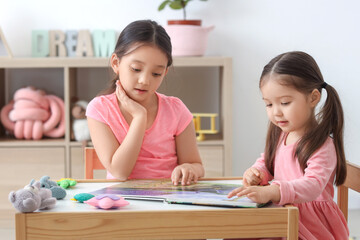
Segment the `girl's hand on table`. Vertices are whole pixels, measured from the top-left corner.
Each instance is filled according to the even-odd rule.
[[[275,203],[280,201],[280,190],[278,185],[269,185],[267,186],[253,186],[245,187],[245,186],[237,188],[230,192],[227,197],[230,198],[235,196],[240,197],[245,196],[257,203],[266,203],[270,201],[275,202]]]
[[[259,185],[261,182],[263,177],[263,173],[256,168],[254,167],[250,167],[252,168],[247,169],[244,174],[243,177],[243,186],[246,187],[250,186]]]
[[[196,183],[199,177],[196,173],[191,163],[185,163],[184,164],[178,165],[173,171],[171,177],[172,182],[174,185],[178,185],[181,179],[181,185],[189,185],[194,182],[195,183]]]

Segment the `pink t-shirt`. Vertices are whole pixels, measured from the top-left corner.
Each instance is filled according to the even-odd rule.
[[[133,170],[128,179],[141,178],[170,178],[173,170],[178,164],[175,141],[175,137],[182,133],[192,120],[193,117],[191,113],[181,100],[175,97],[167,96],[156,92],[158,99],[158,110],[157,115],[151,127],[146,130],[143,140],[142,146],[137,160]],[[86,111],[86,116],[104,123],[109,126],[120,145],[128,132],[129,126],[122,114],[119,107],[115,93],[112,94],[99,96],[94,98],[89,104]],[[108,172],[106,178],[113,179],[114,177]]]
[[[309,158],[305,172],[302,171],[297,158],[294,160],[293,153],[297,143],[285,145],[286,138],[284,136],[277,149],[274,164],[274,176],[272,176],[265,166],[264,154],[259,158],[253,166],[263,172],[265,176],[261,184],[266,185],[268,181],[273,180],[270,184],[276,184],[280,186],[281,198],[279,204],[282,205],[289,203],[293,204],[299,208],[299,239],[332,239],[336,240],[341,239],[348,239],[349,233],[346,221],[341,211],[337,205],[333,200],[334,194],[334,190],[333,185],[335,174],[337,159],[335,147],[332,139],[329,137],[321,147]]]

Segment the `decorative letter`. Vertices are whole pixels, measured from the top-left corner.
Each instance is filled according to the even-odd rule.
[[[93,50],[90,32],[87,30],[80,30],[78,36],[78,40],[76,50],[76,56],[79,57],[87,56],[88,57],[93,57]]]
[[[32,32],[32,56],[35,57],[47,57],[49,53],[49,38],[48,31],[44,30],[35,30],[33,31]]]
[[[50,51],[49,56],[52,57],[60,56],[61,57],[66,57],[66,49],[64,43],[65,39],[65,35],[62,31],[56,30],[54,30],[49,32],[50,38]]]
[[[67,31],[66,34],[66,39],[65,44],[67,49],[68,57],[74,57],[76,56],[76,52],[77,36],[77,31]]]
[[[101,31],[103,30],[95,30],[93,33],[93,43],[95,55],[97,57],[108,57],[113,53],[115,46],[115,40],[116,42],[115,35],[115,31],[111,30]]]
[[[12,57],[12,53],[9,47],[9,45],[8,45],[4,35],[0,27],[0,57]]]

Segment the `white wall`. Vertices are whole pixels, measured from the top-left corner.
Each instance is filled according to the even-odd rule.
[[[215,30],[210,33],[207,55],[221,55],[233,57],[234,96],[233,125],[234,132],[233,175],[240,175],[263,151],[267,122],[265,111],[258,88],[258,80],[263,67],[271,58],[285,51],[298,50],[306,51],[317,60],[326,81],[337,89],[343,102],[346,123],[345,136],[345,147],[347,159],[360,165],[357,149],[360,144],[360,112],[357,104],[360,100],[360,83],[358,79],[360,74],[360,30],[359,26],[360,18],[360,2],[356,0],[299,0],[295,1],[281,0],[209,0],[208,2],[192,1],[188,7],[188,18],[201,18],[204,26],[215,25]],[[157,8],[161,0],[140,0],[134,1],[116,0],[88,1],[82,0],[65,0],[58,2],[42,0],[26,1],[19,1],[0,0],[0,24],[15,57],[31,55],[31,31],[37,29],[79,30],[84,29],[115,29],[120,32],[129,22],[139,19],[153,19],[165,25],[167,19],[182,18],[182,12],[168,9],[158,13]],[[350,206],[360,208],[360,198],[354,198]]]

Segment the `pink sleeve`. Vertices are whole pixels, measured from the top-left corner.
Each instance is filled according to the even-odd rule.
[[[268,170],[265,164],[264,153],[262,153],[260,158],[257,159],[255,163],[254,163],[252,167],[256,168],[263,173],[264,177],[261,182],[260,185],[267,185],[269,181],[270,181],[274,178]]]
[[[188,125],[189,125],[193,118],[193,116],[192,114],[183,102],[178,98],[176,98],[174,97],[172,102],[174,111],[176,114],[178,119],[177,129],[175,134],[177,136],[183,132]]]
[[[329,138],[320,149],[315,152],[307,162],[307,167],[304,174],[301,178],[290,181],[273,181],[272,184],[276,184],[280,186],[280,190],[281,198],[278,204],[283,205],[289,203],[299,203],[311,201],[315,200],[323,191],[330,179],[333,175],[336,168],[337,159],[336,154],[335,148],[333,144],[332,139]]]
[[[101,97],[96,97],[92,100],[91,100],[87,107],[86,112],[86,116],[94,119],[101,122],[106,123],[107,115],[105,111],[106,108],[102,107],[103,104],[102,103]]]

